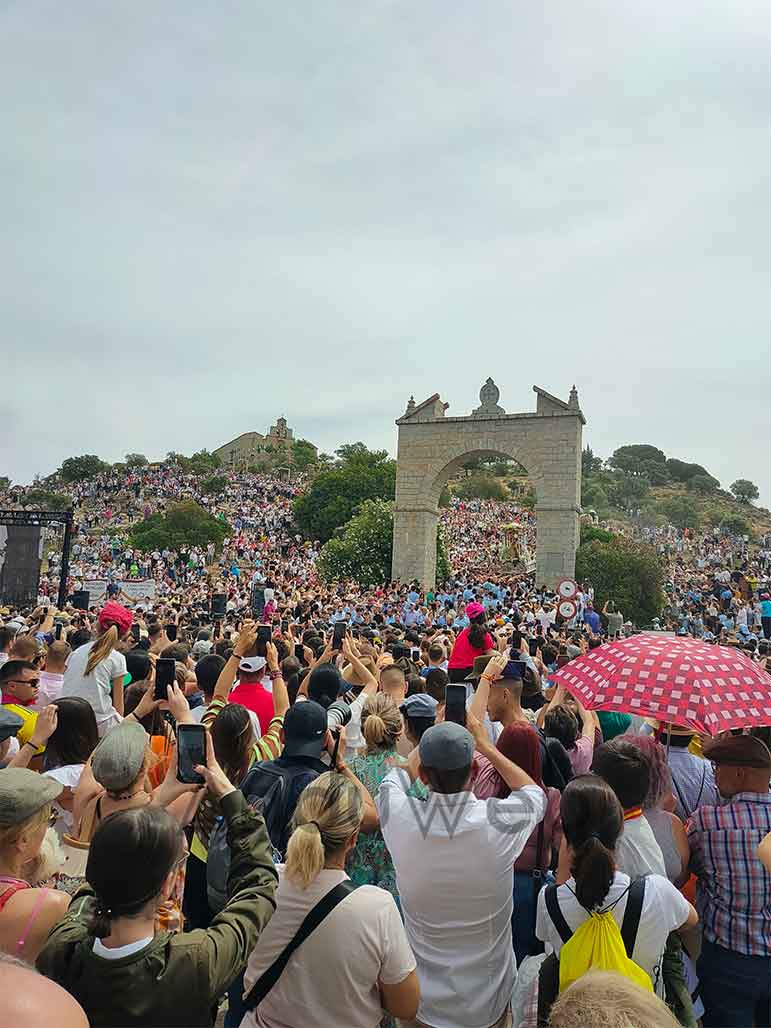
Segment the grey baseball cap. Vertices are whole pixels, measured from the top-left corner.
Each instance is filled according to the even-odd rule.
[[[435,718],[438,704],[436,700],[428,694],[422,693],[418,693],[405,698],[400,708],[401,712],[412,718]]]
[[[470,732],[464,727],[453,722],[443,722],[428,729],[422,736],[419,746],[420,761],[423,766],[440,770],[457,770],[471,765],[474,752],[474,741]]]
[[[21,824],[59,796],[64,787],[52,778],[34,772],[27,768],[7,768],[0,770],[0,826],[5,827]]]
[[[108,792],[119,792],[135,782],[143,766],[148,748],[149,738],[144,728],[136,722],[127,721],[113,728],[100,742],[94,751],[92,761],[93,776]]]

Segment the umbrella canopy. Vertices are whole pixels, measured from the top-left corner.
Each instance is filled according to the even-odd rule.
[[[586,708],[621,712],[649,717],[713,736],[727,730],[771,724],[771,676],[738,650],[706,644],[694,639],[665,637],[655,633],[645,633],[617,642],[610,642],[572,660],[551,677],[579,699]]]

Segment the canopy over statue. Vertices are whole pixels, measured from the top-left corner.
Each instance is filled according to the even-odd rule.
[[[416,579],[424,586],[434,585],[436,572],[436,535],[439,512],[438,502],[443,486],[471,458],[501,457],[515,460],[526,469],[536,495],[537,534],[536,583],[553,587],[560,579],[574,576],[579,533],[581,477],[582,429],[585,421],[574,385],[566,402],[534,385],[537,400],[535,412],[509,414],[499,405],[500,391],[489,377],[479,392],[480,405],[467,417],[446,417],[447,405],[436,393],[419,405],[411,397],[404,415],[398,419],[398,448],[393,553],[393,576],[403,581]]]

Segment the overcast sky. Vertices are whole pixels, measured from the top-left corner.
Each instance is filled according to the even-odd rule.
[[[395,451],[395,424],[411,393],[418,402],[438,391],[455,415],[470,412],[487,375],[495,377],[508,412],[533,408],[533,383],[565,398],[575,381],[588,422],[585,439],[604,457],[622,443],[652,442],[673,456],[702,463],[727,486],[737,477],[753,478],[771,503],[771,320],[769,294],[771,219],[771,10],[766,0],[721,2],[361,0],[181,2],[0,0],[0,312],[4,358],[0,407],[0,472],[24,483],[84,451],[115,461],[131,450],[153,456],[217,447],[245,430],[265,431],[278,415],[324,450],[357,439]]]

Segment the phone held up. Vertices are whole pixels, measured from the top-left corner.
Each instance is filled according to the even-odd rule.
[[[156,662],[154,695],[156,700],[168,700],[168,695],[167,690],[175,682],[176,668],[175,661],[170,658],[159,658]]]
[[[333,630],[332,649],[335,650],[341,650],[346,635],[347,629],[345,622],[339,621],[335,623]]]
[[[194,770],[196,765],[206,765],[206,730],[203,725],[193,724],[179,724],[177,728],[177,742],[178,762],[177,777],[180,782],[191,784],[204,784],[205,780],[201,775]]]
[[[445,720],[466,726],[466,704],[467,694],[465,686],[461,684],[448,684],[446,687],[445,700]]]

